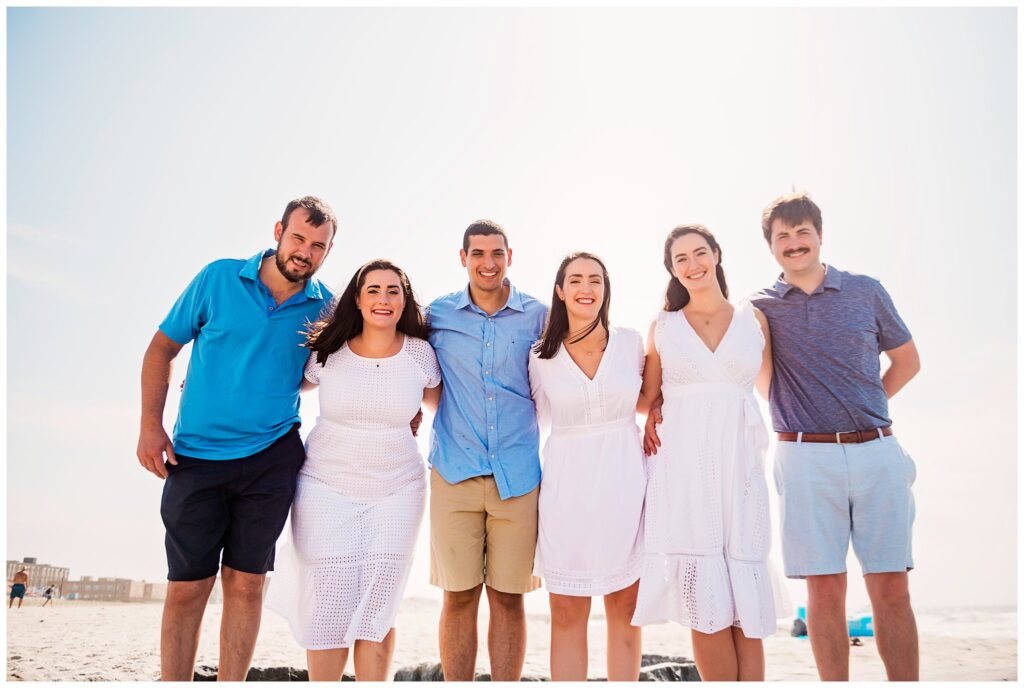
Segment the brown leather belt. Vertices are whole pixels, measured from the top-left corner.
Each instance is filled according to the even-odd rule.
[[[879,432],[883,436],[891,436],[893,432],[890,425],[884,428],[862,431],[839,432],[833,433],[812,433],[778,432],[777,436],[780,441],[794,442],[799,441],[817,443],[862,443],[880,439]]]

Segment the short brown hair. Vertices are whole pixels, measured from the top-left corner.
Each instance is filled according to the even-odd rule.
[[[314,196],[304,196],[304,197],[290,201],[286,207],[281,219],[282,227],[287,228],[289,217],[293,210],[301,207],[307,210],[309,214],[308,222],[315,227],[319,227],[326,222],[330,222],[332,229],[332,241],[338,229],[338,223],[335,213],[327,203],[318,197]]]
[[[473,223],[465,230],[463,240],[463,250],[468,252],[469,244],[469,239],[471,236],[490,235],[501,235],[506,249],[508,249],[508,240],[506,232],[501,225],[492,220],[482,219]]]
[[[809,220],[813,225],[820,236],[822,232],[822,218],[820,208],[814,203],[806,192],[797,192],[777,197],[762,213],[762,228],[765,240],[771,245],[771,226],[777,218],[788,226],[795,226],[802,222]]]

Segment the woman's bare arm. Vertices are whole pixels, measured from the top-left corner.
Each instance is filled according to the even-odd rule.
[[[763,332],[765,342],[763,353],[762,364],[755,382],[758,391],[765,400],[769,400],[769,394],[773,371],[772,347],[770,331],[766,317],[759,309],[754,308],[753,311]]]

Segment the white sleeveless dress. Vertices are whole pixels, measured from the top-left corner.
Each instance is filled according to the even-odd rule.
[[[302,648],[318,650],[351,647],[357,638],[381,642],[393,626],[408,578],[425,502],[425,467],[409,423],[420,407],[424,388],[438,386],[441,373],[433,350],[427,341],[406,336],[399,354],[383,359],[363,358],[345,346],[330,356],[322,368],[311,354],[305,370],[306,379],[319,384],[320,414],[306,441],[307,458],[299,474],[291,515],[291,529],[282,538],[265,604],[288,620],[295,638]]]
[[[762,360],[764,336],[748,300],[735,306],[732,322],[715,352],[710,351],[680,311],[660,313],[655,326],[655,343],[662,365],[663,423],[657,427],[662,443],[657,454],[647,458],[649,480],[646,498],[645,556],[633,625],[644,625],[673,621],[709,634],[738,624],[748,638],[764,638],[776,631],[776,618],[788,613],[781,584],[768,565],[770,530],[764,458],[769,437],[752,391]]]
[[[552,359],[541,359],[532,351],[529,363],[530,382],[542,429],[551,429],[542,451],[542,477],[538,507],[538,540],[534,569],[549,592],[575,596],[593,596],[609,594],[632,585],[639,578],[642,561],[643,511],[646,477],[640,432],[636,422],[636,405],[642,381],[644,360],[643,339],[634,329],[610,328],[608,343],[593,381],[588,379],[562,346]]]

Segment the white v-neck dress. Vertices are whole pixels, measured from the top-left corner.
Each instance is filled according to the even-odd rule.
[[[319,385],[320,414],[306,441],[306,460],[299,474],[291,515],[291,528],[282,536],[266,601],[267,607],[288,619],[294,637],[303,648],[320,650],[351,647],[356,640],[382,641],[393,626],[406,587],[425,502],[425,467],[409,423],[420,407],[424,388],[438,386],[441,373],[433,350],[427,341],[406,335],[400,352],[388,358],[368,358],[357,355],[346,345],[329,356],[322,367],[312,353],[305,368],[305,378]]]
[[[768,565],[770,530],[764,460],[768,434],[752,391],[762,360],[764,337],[749,300],[736,305],[728,330],[713,353],[700,338],[681,311],[660,313],[655,326],[655,343],[662,363],[663,423],[657,427],[662,444],[657,454],[647,458],[649,480],[646,497],[645,556],[633,625],[643,625],[673,621],[709,634],[738,624],[747,638],[764,638],[776,631],[776,617],[787,613],[782,585]]]
[[[552,359],[540,359],[536,353],[530,353],[529,372],[531,388],[543,431],[550,431],[542,450],[542,476],[538,509],[538,538],[534,574],[542,577],[549,592],[577,596],[605,595],[628,587],[639,578],[643,552],[643,511],[646,477],[640,432],[636,422],[635,409],[642,381],[644,354],[642,337],[634,329],[610,328],[608,344],[593,380],[587,377],[562,346]]]

